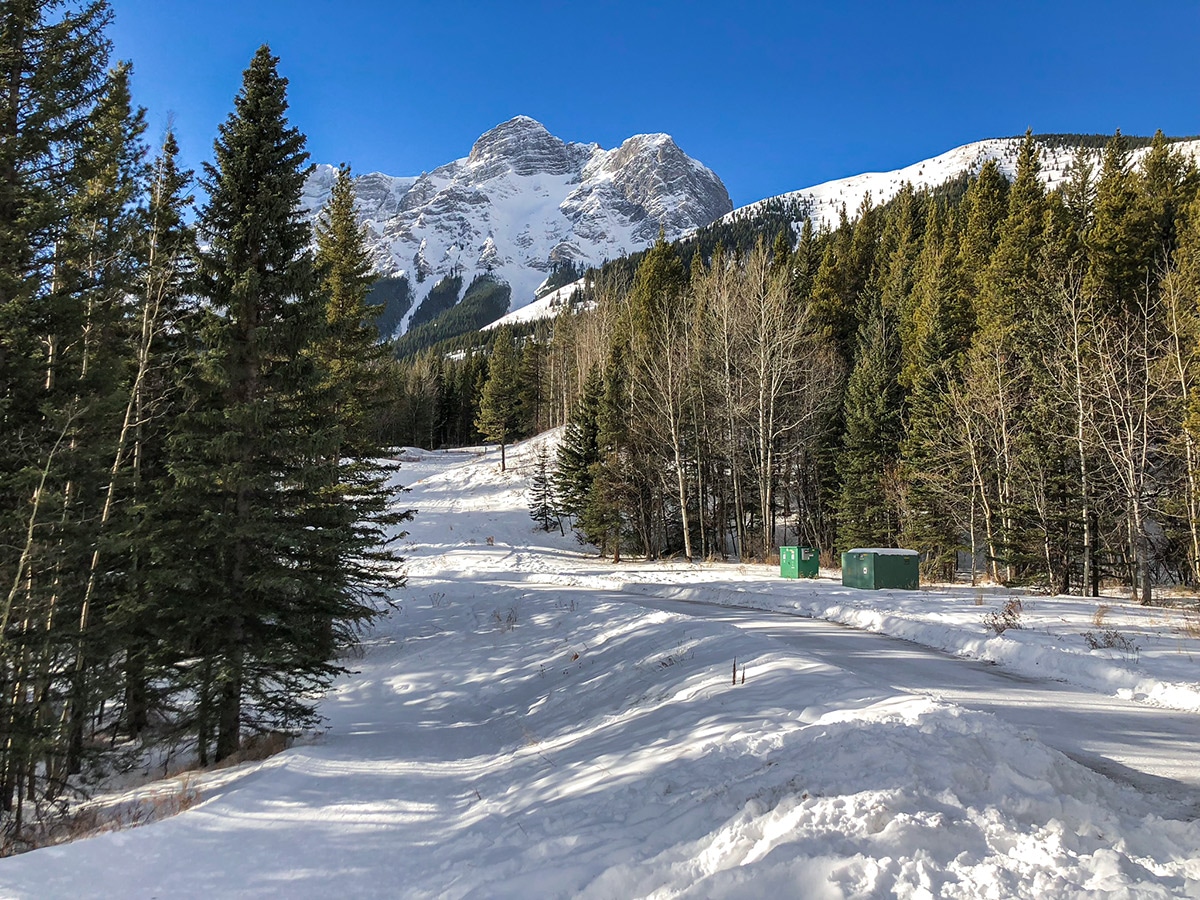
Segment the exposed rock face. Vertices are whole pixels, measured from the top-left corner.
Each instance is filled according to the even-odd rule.
[[[593,152],[595,145],[568,144],[549,133],[542,124],[528,117],[518,116],[488,131],[476,141],[466,161],[476,180],[482,181],[500,176],[508,172],[521,177],[539,174],[562,175],[577,173]]]
[[[462,274],[466,284],[476,275],[488,272],[510,283],[514,310],[534,301],[537,287],[555,264],[568,261],[587,267],[643,248],[654,241],[661,227],[669,240],[713,221],[733,209],[726,188],[713,172],[686,155],[667,134],[633,136],[613,151],[595,145],[563,142],[530,117],[519,116],[488,131],[476,141],[468,156],[415,178],[397,178],[376,173],[355,177],[360,216],[367,226],[374,259],[381,274],[408,274],[419,305],[433,285],[447,274]],[[335,169],[319,165],[306,185],[306,202],[315,212],[328,196]]]

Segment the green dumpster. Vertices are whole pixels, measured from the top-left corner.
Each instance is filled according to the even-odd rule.
[[[909,590],[916,590],[919,586],[919,554],[913,550],[886,548],[856,548],[842,553],[842,585],[849,587],[871,590],[887,588]]]
[[[788,546],[779,548],[780,556],[780,574],[782,578],[819,577],[819,554],[816,548],[808,547]]]

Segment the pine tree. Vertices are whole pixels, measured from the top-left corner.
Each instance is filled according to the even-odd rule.
[[[546,429],[546,380],[545,376],[546,356],[545,342],[532,335],[524,343],[518,364],[519,378],[517,417],[523,432],[537,434]]]
[[[398,489],[388,485],[396,467],[383,461],[388,452],[379,439],[378,419],[391,400],[394,374],[390,349],[381,342],[376,323],[382,307],[367,305],[368,295],[375,280],[366,242],[366,230],[357,220],[350,167],[340,165],[329,200],[318,219],[316,233],[317,300],[323,307],[321,321],[310,339],[309,351],[317,366],[317,385],[303,401],[314,413],[310,427],[316,432],[333,426],[332,442],[320,463],[325,472],[320,488],[322,541],[314,545],[312,568],[320,571],[329,602],[326,611],[317,613],[311,628],[326,641],[317,653],[330,660],[340,648],[355,641],[347,626],[360,616],[355,612],[345,617],[351,598],[382,600],[386,591],[403,586],[403,578],[393,574],[400,560],[386,545],[402,536],[387,533],[414,515],[389,509]],[[440,383],[440,358],[436,377]]]
[[[958,303],[958,236],[939,204],[932,209],[918,265],[911,304],[913,308],[912,343],[907,353],[904,381],[908,386],[908,429],[902,447],[905,494],[902,544],[923,553],[923,570],[936,577],[950,578],[954,575],[960,536],[974,528],[969,511],[963,515],[963,473],[958,447],[945,430],[950,382],[957,382],[960,360],[969,343],[968,309]]]
[[[196,712],[194,726],[203,760],[215,736],[215,758],[223,760],[238,749],[242,728],[294,731],[313,721],[310,697],[340,670],[329,658],[328,636],[313,623],[334,622],[344,631],[375,614],[373,606],[328,571],[339,555],[351,518],[331,494],[330,460],[343,452],[344,428],[309,398],[329,382],[311,350],[311,336],[321,331],[325,312],[308,246],[312,233],[301,207],[301,193],[308,168],[303,135],[287,122],[286,80],[277,73],[278,61],[264,45],[251,61],[230,117],[222,124],[203,182],[209,198],[197,222],[206,247],[198,262],[198,289],[210,305],[196,335],[202,354],[190,385],[192,408],[172,441],[171,521],[163,524],[165,538],[179,543],[178,558],[159,561],[176,583],[177,641],[191,644],[199,661],[191,669]]]
[[[1017,176],[1008,194],[1007,213],[997,232],[997,244],[979,280],[980,291],[975,308],[977,327],[964,372],[972,406],[984,413],[981,438],[987,441],[991,470],[981,480],[993,494],[984,502],[990,557],[1005,582],[1016,578],[1037,548],[1037,540],[1027,527],[1028,496],[1020,493],[1022,484],[1020,455],[1030,434],[1028,392],[1039,344],[1044,338],[1035,323],[1046,320],[1051,295],[1042,264],[1047,209],[1044,188],[1040,178],[1040,150],[1031,133],[1027,133],[1019,151]],[[969,277],[971,265],[963,265]]]
[[[100,171],[101,145],[112,138],[124,154],[129,116],[107,131],[123,98],[105,72],[110,48],[104,33],[111,14],[107,4],[37,0],[5,6],[0,34],[0,68],[5,86],[0,105],[0,425],[6,437],[0,447],[0,701],[0,824],[19,833],[26,802],[36,804],[61,789],[61,780],[78,760],[77,726],[88,697],[81,692],[91,656],[82,639],[95,631],[80,620],[88,540],[94,539],[94,489],[104,476],[97,462],[109,445],[84,438],[107,436],[113,388],[120,375],[119,343],[111,340],[120,321],[112,300],[120,296],[123,260],[106,255],[106,235],[88,235],[79,227],[88,213],[123,232],[126,210],[118,210],[127,182],[124,168],[107,180]],[[103,364],[85,365],[101,337],[109,339]]]
[[[562,532],[561,520],[555,505],[554,476],[551,466],[549,449],[543,441],[538,447],[535,456],[535,466],[529,493],[529,508],[531,517],[539,524],[543,531],[549,532],[557,525]]]
[[[843,451],[837,463],[842,483],[838,506],[839,540],[843,549],[859,546],[893,546],[898,532],[893,480],[895,476],[902,428],[903,395],[899,387],[900,351],[894,320],[876,295],[868,320],[860,327],[857,360],[849,379],[845,401],[845,430]]]
[[[144,115],[131,107],[129,64],[120,64],[109,73],[86,125],[75,165],[76,183],[68,204],[69,216],[58,246],[58,284],[64,302],[54,368],[60,403],[80,411],[65,434],[63,511],[58,522],[63,531],[57,542],[55,568],[71,577],[57,576],[57,606],[76,623],[70,691],[61,718],[67,729],[64,771],[74,774],[82,768],[85,722],[92,718],[92,707],[112,689],[108,659],[116,650],[105,622],[116,597],[108,580],[101,577],[113,538],[113,513],[122,497],[123,466],[129,372],[136,364],[131,348],[133,323],[128,315],[128,298],[137,291],[138,242],[142,219],[136,204],[145,174]]]
[[[506,445],[520,434],[521,415],[520,402],[520,372],[517,354],[511,330],[504,326],[497,333],[488,362],[488,374],[479,403],[479,412],[475,425],[486,439],[497,442],[501,450],[501,471],[506,471]]]
[[[1008,212],[1009,183],[994,160],[989,160],[971,182],[964,200],[966,211],[966,223],[962,233],[959,250],[963,275],[964,303],[974,306],[983,287],[983,277],[999,239],[1001,226]]]
[[[599,367],[594,365],[589,373],[581,394],[575,404],[557,451],[557,462],[554,483],[558,508],[565,514],[579,520],[586,508],[594,476],[593,468],[599,460],[598,437],[598,418],[604,383]]]
[[[178,169],[179,149],[174,135],[168,131],[153,167],[139,245],[144,266],[138,280],[134,343],[137,349],[114,466],[123,469],[123,502],[115,505],[114,549],[123,559],[124,578],[120,579],[120,598],[111,614],[111,625],[124,644],[123,724],[128,733],[137,737],[149,723],[152,705],[165,712],[167,687],[173,680],[172,667],[185,660],[188,651],[163,639],[170,630],[161,600],[174,589],[170,584],[154,584],[150,562],[159,533],[157,499],[169,486],[165,444],[183,410],[180,373],[195,364],[194,356],[182,337],[192,329],[188,319],[196,313],[187,291],[196,252],[195,232],[187,222],[192,205],[192,171]]]
[[[611,349],[603,380],[604,385],[597,413],[597,461],[591,468],[592,483],[579,523],[585,539],[599,548],[602,556],[611,551],[614,563],[619,562],[628,522],[634,513],[633,507],[641,500],[632,468],[628,415],[628,378],[623,347],[619,343]]]
[[[1098,312],[1107,315],[1125,309],[1137,309],[1148,282],[1154,275],[1153,230],[1146,207],[1139,202],[1137,176],[1132,170],[1128,146],[1119,129],[1105,147],[1097,183],[1093,219],[1085,237],[1088,254],[1088,268],[1084,282],[1084,291],[1099,302]]]
[[[367,441],[367,451],[378,450],[373,439],[377,418],[390,400],[389,389],[394,379],[389,348],[382,342],[375,323],[383,307],[368,305],[369,291],[376,280],[367,245],[365,227],[359,223],[355,210],[355,197],[350,166],[342,164],[337,171],[329,200],[317,220],[315,264],[319,293],[324,305],[324,320],[312,350],[323,371],[324,381],[321,391],[335,421],[341,426],[343,443],[337,453],[362,458],[365,454],[356,441]]]

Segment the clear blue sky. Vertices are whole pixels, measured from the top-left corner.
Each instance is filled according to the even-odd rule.
[[[209,156],[217,125],[228,113],[248,61],[259,44],[269,42],[290,82],[291,119],[307,134],[314,162],[350,162],[356,171],[416,175],[466,154],[477,135],[516,114],[532,115],[563,139],[613,146],[634,133],[664,131],[723,178],[736,205],[857,172],[896,168],[985,137],[1037,132],[1200,133],[1200,3],[1192,2],[823,2],[605,2],[374,2],[370,0],[113,0],[115,54],[135,63],[135,100],[149,109],[152,135],[159,135],[171,113],[190,166]]]

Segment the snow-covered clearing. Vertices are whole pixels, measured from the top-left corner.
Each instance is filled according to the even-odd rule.
[[[410,580],[401,607],[370,634],[363,657],[324,702],[328,731],[264,762],[195,777],[192,808],[160,822],[0,861],[0,895],[8,897],[766,897],[1151,897],[1200,895],[1200,824],[1168,818],[1158,797],[1110,780],[994,716],[892,689],[788,644],[729,623],[640,605],[670,595],[818,614],[1158,702],[1194,709],[1200,644],[1176,613],[1113,606],[1096,626],[1094,602],[1023,597],[1022,629],[995,636],[981,622],[1009,593],[972,591],[848,592],[833,582],[782,583],[766,567],[637,563],[615,567],[585,556],[571,538],[534,532],[523,497],[530,444],[509,453],[519,471],[499,474],[498,454],[412,453],[402,472],[418,514],[405,545]],[[1137,651],[1090,650],[1080,633],[1112,628],[1138,645]],[[746,683],[732,684],[735,658]]]

